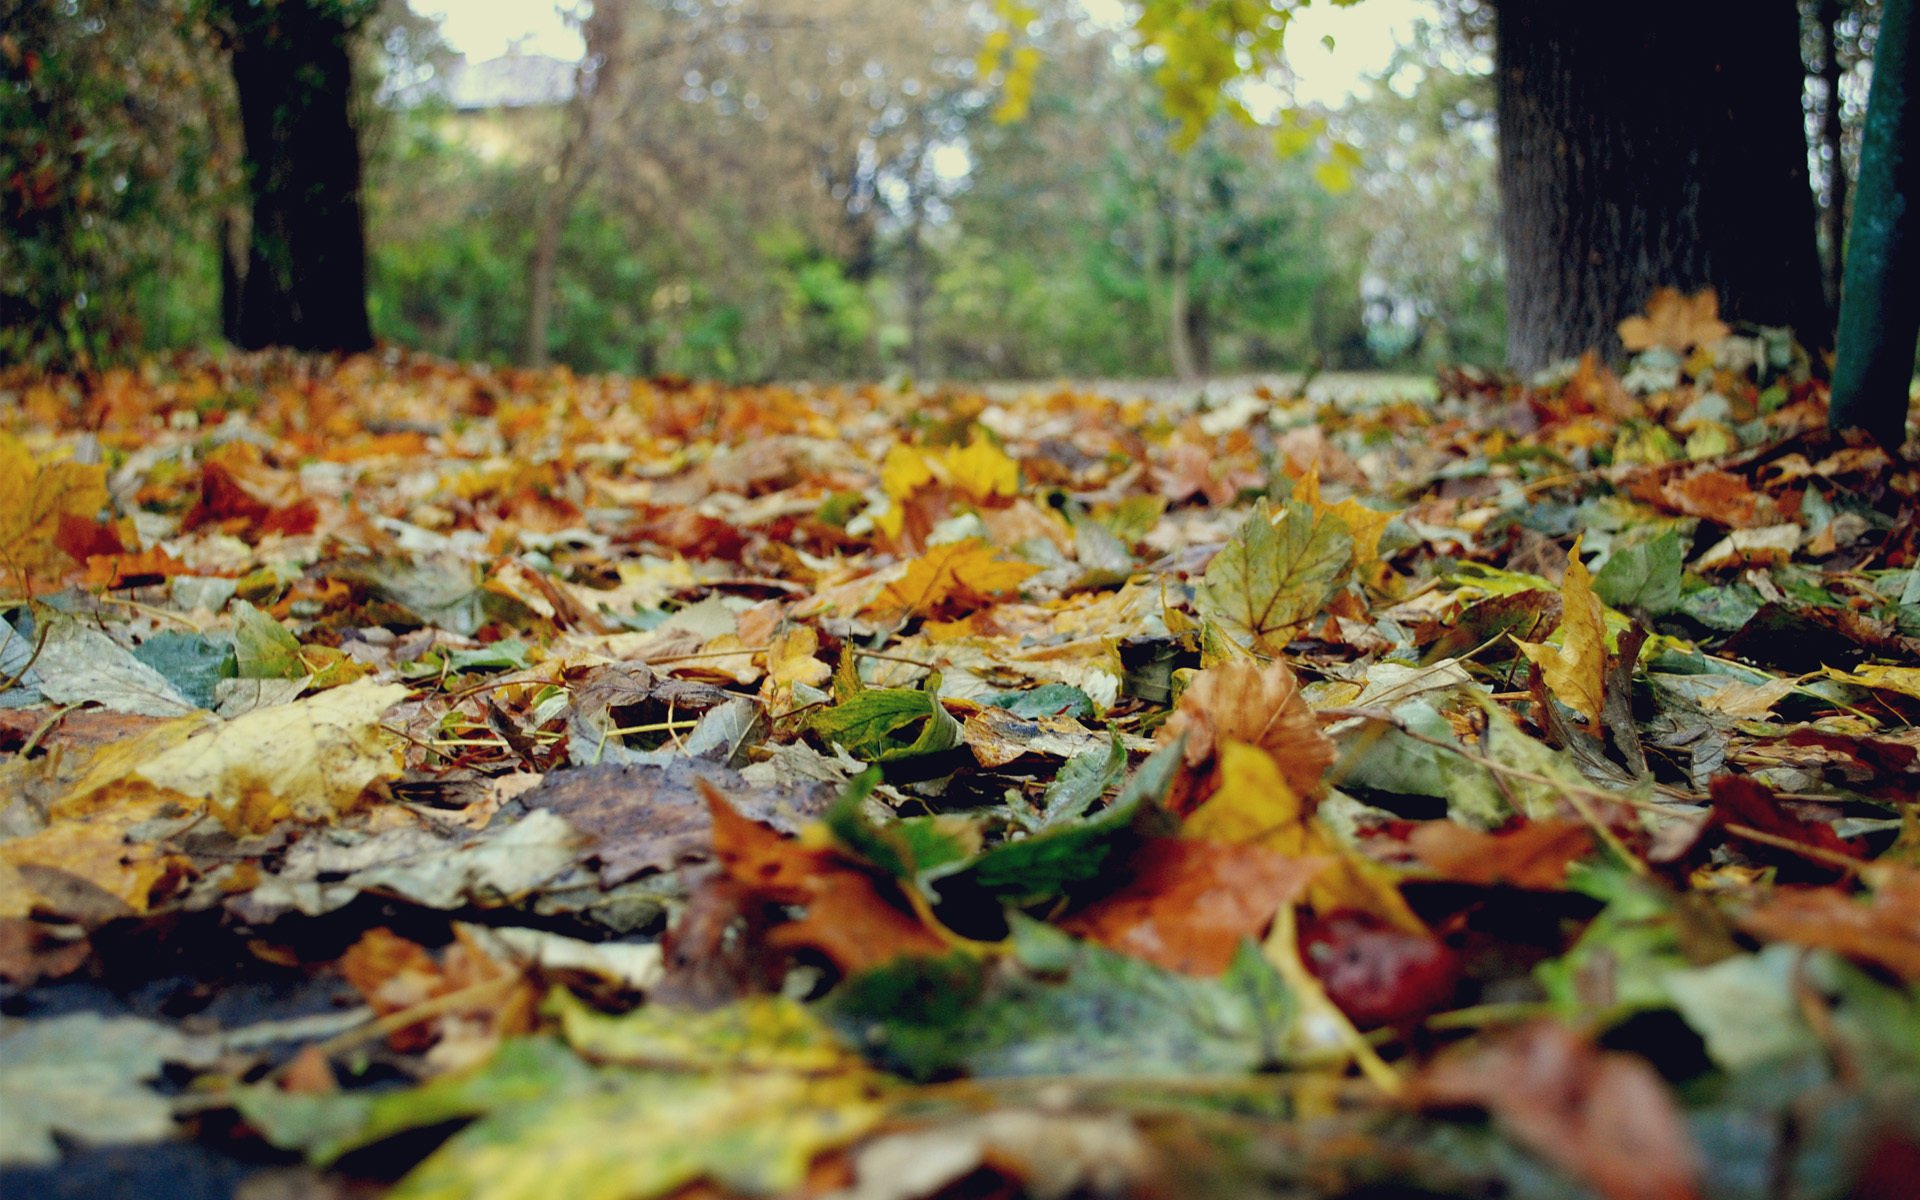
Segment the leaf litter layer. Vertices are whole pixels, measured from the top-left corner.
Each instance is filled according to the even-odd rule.
[[[1675,320],[1657,305],[1631,329],[1624,377],[1586,361],[1527,387],[1456,372],[1432,402],[1221,395],[1183,404],[1082,394],[715,386],[467,369],[411,358],[190,360],[86,382],[11,376],[0,389],[0,973],[6,984],[0,1054],[8,1190],[193,1173],[248,1189],[443,1197],[1377,1194],[1755,1198],[1900,1194],[1920,1142],[1920,472],[1822,433],[1824,389],[1778,338]]]

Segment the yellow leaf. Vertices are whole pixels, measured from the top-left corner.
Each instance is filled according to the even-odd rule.
[[[1409,908],[1385,868],[1363,858],[1331,836],[1289,786],[1274,758],[1254,745],[1227,740],[1219,746],[1221,786],[1182,826],[1182,836],[1214,841],[1257,844],[1293,857],[1327,857],[1333,862],[1316,876],[1307,893],[1307,904],[1323,914],[1344,908],[1365,911],[1409,932],[1426,933],[1426,927]]]
[[[1319,514],[1332,516],[1347,528],[1353,544],[1353,561],[1356,571],[1370,578],[1378,573],[1375,569],[1380,563],[1379,542],[1386,527],[1397,514],[1370,508],[1352,497],[1330,505],[1321,498],[1319,486],[1319,472],[1317,464],[1295,486],[1293,499],[1309,504]]]
[[[104,466],[63,462],[37,462],[24,444],[11,435],[0,431],[0,577],[18,588],[30,579],[56,575],[73,563],[55,542],[63,515],[91,521],[108,501]]]
[[[229,811],[267,820],[286,815],[310,818],[328,817],[352,804],[370,782],[399,774],[400,760],[379,720],[384,711],[409,694],[406,686],[362,680],[288,704],[255,710],[161,753],[138,769],[138,775],[161,787],[215,802]]]
[[[1342,194],[1351,189],[1353,181],[1351,168],[1345,163],[1337,160],[1330,159],[1321,162],[1315,166],[1312,173],[1315,180],[1326,191],[1335,195]]]
[[[885,614],[897,618],[934,613],[947,602],[978,603],[1013,591],[1039,568],[1031,564],[998,559],[994,549],[976,538],[935,546],[909,564],[903,576],[888,585],[864,611]]]
[[[83,803],[63,802],[49,827],[0,846],[0,861],[13,869],[10,874],[30,892],[36,890],[33,877],[19,868],[48,868],[89,883],[125,903],[134,914],[146,913],[154,888],[165,879],[188,870],[187,860],[164,850],[161,843],[139,840],[132,835],[135,828],[152,822],[190,817],[204,807],[190,798],[136,781],[124,780],[90,793]],[[17,907],[18,893],[10,885],[0,891],[8,894],[0,907]],[[47,895],[45,907],[59,913],[59,895]]]
[[[1550,692],[1564,704],[1585,716],[1590,724],[1598,725],[1602,708],[1606,662],[1605,610],[1591,589],[1591,577],[1580,557],[1580,542],[1578,538],[1570,551],[1562,593],[1561,646],[1515,640],[1517,645],[1540,670]]]
[[[1661,287],[1649,299],[1646,314],[1629,317],[1619,323],[1618,330],[1622,343],[1629,351],[1638,352],[1658,346],[1682,353],[1693,346],[1720,341],[1732,331],[1718,316],[1717,297],[1712,289],[1703,289],[1689,297],[1670,287]]]
[[[978,500],[984,500],[994,496],[1012,497],[1018,493],[1019,465],[990,441],[976,436],[963,448],[949,447],[943,461],[948,479],[957,488]]]
[[[832,668],[817,657],[820,642],[816,631],[810,626],[800,625],[774,638],[767,652],[768,673],[776,685],[790,687],[797,684],[819,687],[832,675]]]
[[[1920,667],[1905,667],[1885,665],[1861,665],[1849,674],[1829,667],[1825,673],[1830,677],[1849,683],[1872,688],[1896,692],[1920,700]]]
[[[889,448],[882,465],[881,486],[887,495],[897,501],[905,498],[921,487],[933,481],[934,475],[924,456],[912,447],[897,443]]]

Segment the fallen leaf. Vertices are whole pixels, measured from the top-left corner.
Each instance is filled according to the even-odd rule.
[[[1629,317],[1619,323],[1618,332],[1623,345],[1632,353],[1658,347],[1683,353],[1695,346],[1716,342],[1728,336],[1731,330],[1718,316],[1717,296],[1711,288],[1705,288],[1688,297],[1673,287],[1662,287],[1655,290],[1648,302],[1645,314]]]
[[[1580,557],[1580,541],[1577,537],[1569,551],[1562,593],[1561,645],[1516,641],[1521,651],[1538,667],[1553,696],[1586,718],[1591,728],[1598,729],[1603,705],[1607,659],[1604,608],[1593,592],[1591,576]]]
[[[1293,858],[1251,843],[1222,843],[1180,838],[1156,838],[1147,840],[1127,862],[1128,878],[1118,889],[1081,908],[1059,923],[1062,929],[1162,967],[1189,975],[1216,976],[1225,971],[1246,942],[1257,941],[1280,907],[1297,899],[1327,860],[1314,858]]]
[[[1433,934],[1394,928],[1363,912],[1336,912],[1303,920],[1299,930],[1300,958],[1331,1000],[1359,1030],[1415,1021],[1450,1004],[1463,972],[1459,955]]]
[[[1512,829],[1492,833],[1479,831],[1448,821],[1427,821],[1416,827],[1409,840],[1410,848],[1423,864],[1450,881],[1486,885],[1502,884],[1525,889],[1552,890],[1562,886],[1568,866],[1586,856],[1592,848],[1592,836],[1585,824],[1547,819],[1530,821]]]
[[[1858,899],[1837,888],[1780,888],[1739,917],[1741,927],[1760,937],[1833,950],[1880,966],[1909,981],[1920,981],[1920,870],[1888,869],[1868,900]]]
[[[1525,1147],[1575,1176],[1608,1200],[1692,1200],[1700,1195],[1698,1157],[1687,1135],[1686,1122],[1658,1073],[1645,1061],[1629,1054],[1602,1051],[1565,1027],[1542,1021],[1441,1058],[1423,1072],[1413,1085],[1416,1101],[1429,1108],[1480,1107],[1492,1113],[1499,1128]]]
[[[304,819],[325,819],[353,804],[370,783],[399,774],[400,762],[391,737],[380,727],[381,714],[408,694],[406,686],[359,681],[281,706],[258,710],[191,738],[139,766],[138,775],[159,786],[214,802],[251,825],[281,812]]]
[[[104,466],[53,460],[37,460],[24,444],[11,434],[0,430],[0,573],[8,587],[18,590],[35,580],[52,580],[73,564],[57,544],[63,518],[93,522],[108,501]]]
[[[1016,591],[1023,581],[1040,571],[1035,565],[999,559],[997,550],[976,538],[934,546],[908,564],[904,575],[888,584],[865,611],[897,620],[915,616],[931,616],[956,608],[977,607]]]
[[[1292,793],[1308,800],[1319,793],[1325,773],[1337,756],[1333,742],[1320,731],[1318,719],[1302,697],[1296,675],[1285,662],[1257,663],[1240,659],[1202,670],[1192,678],[1159,736],[1163,743],[1185,738],[1184,762],[1189,776],[1205,776],[1183,790],[1175,802],[1177,812],[1191,807],[1218,786],[1217,769],[1207,776],[1207,765],[1215,761],[1221,744],[1231,741],[1257,747],[1270,755]]]
[[[1245,651],[1264,656],[1279,655],[1297,628],[1320,612],[1344,581],[1353,561],[1353,538],[1340,520],[1319,516],[1306,504],[1289,505],[1277,523],[1263,499],[1236,535],[1210,562],[1195,596],[1199,611]]]
[[[165,1025],[133,1017],[108,1018],[92,1012],[21,1021],[9,1019],[0,1035],[0,1107],[8,1116],[0,1125],[0,1165],[53,1164],[62,1158],[56,1135],[90,1146],[155,1142],[174,1136],[173,1101],[144,1085],[159,1076],[167,1063],[206,1064],[212,1056],[206,1048]]]

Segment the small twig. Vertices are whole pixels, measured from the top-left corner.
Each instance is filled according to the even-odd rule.
[[[103,594],[97,597],[103,603],[118,605],[132,609],[156,620],[170,621],[194,632],[201,632],[202,628],[201,624],[180,614],[126,598]]]
[[[1786,851],[1857,876],[1870,864],[1840,853],[1805,844],[1743,824],[1726,822],[1721,828],[1728,833],[1743,839]]]
[[[30,756],[37,749],[39,744],[58,724],[67,714],[83,705],[83,701],[71,703],[57,709],[40,724],[23,744],[17,754],[17,758],[24,759]]]
[[[520,983],[523,979],[516,971],[417,1003],[312,1045],[322,1057],[330,1059],[337,1055],[439,1016],[462,1009]],[[269,1072],[265,1079],[272,1080],[281,1075],[295,1060],[291,1059]]]

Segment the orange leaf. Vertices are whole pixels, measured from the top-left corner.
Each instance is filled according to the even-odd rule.
[[[976,538],[934,546],[909,564],[903,576],[889,584],[865,611],[900,618],[932,615],[949,606],[979,606],[1016,590],[1021,582],[1041,569],[1031,564],[1001,560],[994,549]]]
[[[1297,899],[1329,860],[1322,858],[1292,858],[1261,846],[1172,838],[1148,839],[1131,861],[1132,876],[1122,887],[1060,922],[1064,930],[1167,969],[1194,975],[1215,976],[1227,969],[1245,939],[1258,938],[1280,907]]]
[[[1834,888],[1780,890],[1740,918],[1741,927],[1761,937],[1830,950],[1882,966],[1909,981],[1920,981],[1920,871],[1910,868],[1886,867],[1886,875],[1870,901],[1861,902]]]
[[[1259,747],[1274,758],[1288,787],[1304,800],[1316,794],[1336,755],[1333,743],[1319,728],[1318,719],[1300,695],[1298,680],[1287,664],[1236,660],[1199,672],[1186,687],[1175,712],[1164,725],[1160,740],[1167,742],[1186,734],[1183,780],[1177,780],[1169,803],[1179,812],[1189,811],[1220,785],[1216,760],[1219,744],[1231,740]]]
[[[1465,1053],[1444,1057],[1428,1068],[1415,1085],[1415,1097],[1427,1107],[1473,1106],[1486,1109],[1512,1139],[1583,1180],[1607,1200],[1691,1200],[1698,1196],[1699,1163],[1686,1131],[1686,1123],[1665,1083],[1651,1065],[1635,1055],[1602,1051],[1573,1031],[1544,1022],[1522,1028]]]
[[[1619,323],[1618,330],[1622,343],[1629,351],[1638,352],[1658,346],[1677,352],[1683,352],[1697,345],[1715,342],[1728,336],[1731,330],[1718,316],[1717,297],[1712,289],[1703,289],[1689,297],[1669,286],[1656,290],[1648,302],[1646,314],[1627,318]]]
[[[766,939],[770,946],[789,950],[804,947],[817,950],[844,973],[853,973],[906,956],[938,956],[949,946],[914,915],[889,900],[868,874],[842,865],[812,878],[803,917],[773,928]]]
[[[1553,890],[1561,886],[1568,866],[1588,853],[1593,843],[1585,825],[1569,821],[1540,820],[1500,833],[1483,833],[1443,819],[1421,824],[1410,837],[1411,848],[1420,861],[1450,881],[1486,885],[1505,884],[1524,889]]]

